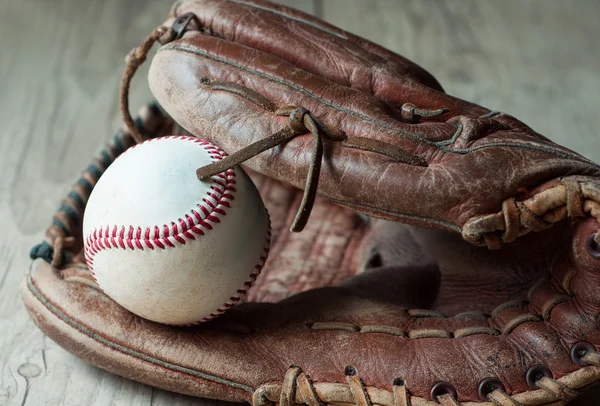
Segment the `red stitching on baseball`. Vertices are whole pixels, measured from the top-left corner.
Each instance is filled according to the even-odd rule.
[[[220,216],[226,216],[226,209],[231,207],[230,201],[234,200],[236,178],[235,169],[230,169],[222,173],[214,175],[211,179],[214,184],[207,193],[207,197],[202,199],[205,205],[199,203],[196,209],[185,215],[185,220],[181,218],[169,225],[147,227],[144,231],[141,227],[123,226],[119,229],[115,224],[111,234],[108,227],[95,229],[87,237],[84,252],[85,258],[92,276],[96,280],[93,268],[94,257],[99,251],[113,248],[117,249],[144,250],[142,242],[150,249],[158,248],[163,250],[168,246],[174,248],[176,243],[183,245],[189,240],[195,240],[197,236],[203,236],[205,232],[214,229],[209,222],[220,223]],[[213,313],[194,324],[208,321],[218,316],[241,301],[260,273],[268,255],[271,238],[271,227],[269,218],[268,231],[263,254],[241,289]],[[213,161],[218,161],[227,156],[224,151],[205,140],[187,136],[177,136],[168,138],[190,141],[198,144],[206,150]],[[150,142],[164,137],[158,137],[144,142]],[[141,144],[135,144],[131,149]]]
[[[217,217],[212,215],[208,215],[206,219],[214,223],[220,223],[220,219]]]
[[[206,218],[210,213],[210,212],[207,208],[203,206],[199,206],[199,208],[202,212],[203,215],[204,213],[204,218]]]
[[[185,245],[186,240],[194,240],[198,236],[204,235],[203,229],[212,230],[212,225],[205,220],[218,224],[221,220],[214,214],[226,215],[224,208],[232,207],[229,201],[234,199],[234,195],[222,193],[227,189],[231,190],[235,181],[235,170],[229,170],[224,173],[218,174],[212,179],[215,185],[211,185],[211,189],[217,193],[208,192],[209,199],[205,197],[204,201],[209,206],[210,210],[204,205],[197,206],[200,211],[192,210],[192,216],[186,214],[184,219],[178,219],[179,224],[171,223],[172,231],[171,233],[167,224],[162,227],[162,236],[160,228],[156,226],[152,229],[142,230],[139,226],[136,230],[130,226],[128,234],[125,238],[125,228],[114,227],[109,240],[109,227],[95,230],[87,240],[89,245],[88,254],[89,259],[93,264],[93,255],[102,250],[111,248],[132,249],[166,249],[167,245],[174,248],[176,243]],[[208,152],[212,160],[221,160],[226,154],[217,147],[204,140],[186,136],[175,136],[174,139],[191,141],[200,145]],[[155,141],[154,139],[145,142]]]
[[[205,198],[201,200],[203,200],[203,202],[205,202],[209,207],[210,205],[211,210],[214,210],[215,206],[211,200]],[[209,192],[209,196],[211,196],[212,197],[210,193]]]
[[[182,231],[180,232],[182,233],[186,231],[188,227],[186,221],[182,219],[178,219],[179,223],[180,226]]]
[[[125,228],[121,228],[120,232],[119,233],[119,242],[122,249],[126,249],[126,247],[123,240],[124,240],[124,238]]]
[[[254,266],[256,270],[249,275],[249,279],[244,282],[243,288],[237,290],[235,295],[229,298],[230,299],[208,316],[195,323],[187,324],[189,326],[198,324],[209,321],[219,316],[230,308],[233,307],[244,298],[262,270],[269,252],[271,239],[271,229],[270,218],[267,213],[269,223],[267,236],[264,247],[263,254],[259,259],[259,263]]]
[[[192,232],[201,236],[205,234],[204,233],[199,227],[195,226],[191,227],[191,229]]]

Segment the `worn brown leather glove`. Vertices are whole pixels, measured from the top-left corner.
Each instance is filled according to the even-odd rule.
[[[195,0],[176,3],[167,22],[130,54],[123,89],[155,40],[164,44],[151,62],[150,85],[161,106],[191,134],[214,141],[231,155],[221,166],[198,168],[200,178],[241,162],[266,176],[252,175],[272,216],[273,234],[271,254],[247,301],[214,320],[193,328],[168,327],[145,321],[124,310],[97,289],[81,257],[81,217],[86,198],[102,171],[133,140],[125,131],[95,165],[90,166],[60,209],[44,243],[32,253],[40,259],[22,285],[23,299],[34,320],[51,338],[85,360],[120,375],[169,390],[199,396],[264,405],[269,403],[321,405],[325,403],[368,405],[561,405],[600,380],[600,232],[600,166],[546,139],[512,117],[446,95],[433,77],[406,59],[309,16],[280,6],[254,1]],[[136,129],[126,113],[131,133],[138,139],[170,131],[170,121],[153,108],[146,110]]]

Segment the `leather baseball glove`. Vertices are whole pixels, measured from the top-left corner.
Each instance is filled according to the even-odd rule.
[[[54,340],[83,359],[108,371],[171,391],[262,406],[270,404],[422,406],[427,405],[560,405],[600,381],[600,166],[548,140],[514,118],[447,95],[432,75],[400,56],[303,13],[260,1],[190,0],[176,3],[167,21],[130,53],[123,82],[122,103],[128,130],[122,131],[82,176],[63,203],[43,243],[31,252],[36,261],[22,285],[22,297],[35,323]],[[180,131],[162,109],[190,134],[212,140],[230,154],[217,165],[197,168],[201,179],[243,162],[250,171],[272,216],[272,254],[245,301],[208,323],[186,328],[161,325],[143,320],[120,307],[97,288],[82,258],[81,219],[86,199],[104,169],[135,140]],[[162,44],[151,63],[149,83],[160,105],[147,107],[135,122],[128,114],[127,95],[129,80],[155,41]]]

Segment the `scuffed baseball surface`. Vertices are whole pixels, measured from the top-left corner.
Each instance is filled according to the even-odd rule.
[[[140,144],[129,150],[116,160],[99,180],[90,197],[85,211],[83,229],[87,262],[101,288],[118,303],[135,314],[154,321],[169,324],[191,324],[211,319],[237,303],[244,295],[260,271],[266,257],[270,232],[268,214],[255,186],[239,166],[205,181],[199,181],[195,173],[196,169],[224,156],[223,152],[209,142],[190,137],[164,137]]]

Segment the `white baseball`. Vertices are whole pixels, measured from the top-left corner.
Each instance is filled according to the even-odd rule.
[[[268,214],[258,192],[249,177],[238,166],[206,181],[198,181],[195,169],[225,157],[225,153],[207,141],[185,136],[172,136],[150,140],[132,147],[115,160],[98,181],[90,196],[85,210],[83,227],[86,261],[103,291],[123,307],[140,316],[160,323],[183,325],[210,320],[236,304],[245,294],[261,270],[267,255],[270,233]]]

